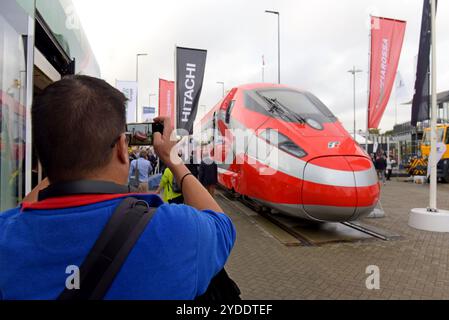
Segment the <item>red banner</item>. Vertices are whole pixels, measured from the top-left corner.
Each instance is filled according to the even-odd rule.
[[[174,104],[174,96],[175,94],[174,81],[170,81],[162,79],[159,79],[159,116],[170,117],[172,126],[174,127],[175,116],[174,109],[175,111]]]
[[[389,100],[394,83],[397,70],[405,32],[406,22],[402,21],[378,17],[372,17],[371,24],[371,45],[370,92],[368,110],[368,128],[378,128],[380,122]]]

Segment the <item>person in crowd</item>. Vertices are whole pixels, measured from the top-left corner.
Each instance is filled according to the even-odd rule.
[[[131,148],[130,159],[130,163],[133,159],[134,160],[138,159],[139,152],[137,147],[133,147]]]
[[[376,159],[375,167],[380,181],[385,185],[386,181],[385,171],[387,166],[387,162],[385,156],[382,154],[380,154]]]
[[[141,193],[145,193],[149,192],[149,188],[148,184],[149,176],[151,175],[152,167],[151,163],[147,159],[148,154],[146,150],[140,151],[138,159],[132,161],[130,165],[129,174],[129,178],[130,184],[134,180],[136,181],[135,186],[137,186],[137,192]]]
[[[184,199],[182,193],[177,190],[175,183],[173,174],[170,169],[171,168],[166,168],[162,176],[158,189],[156,190],[156,194],[160,194],[163,189],[163,198],[164,202],[167,202],[171,204],[180,204],[184,203]]]
[[[194,153],[193,151],[192,151],[187,163],[186,166],[193,175],[197,178],[199,177],[199,166],[196,162],[195,164]]]
[[[155,174],[156,173],[155,169],[156,171],[157,162],[157,158],[154,154],[153,150],[150,149],[149,154],[148,160],[149,160],[152,166],[151,175]]]
[[[371,160],[375,166],[376,160],[376,158],[374,153],[372,153],[370,154]]]
[[[103,299],[138,300],[168,299],[173,300],[188,300],[203,295],[214,277],[221,272],[230,254],[235,241],[235,229],[230,219],[209,193],[176,156],[171,156],[171,151],[177,142],[170,139],[173,130],[169,118],[156,118],[155,122],[164,122],[164,134],[154,133],[154,147],[157,154],[170,170],[178,183],[184,197],[185,205],[164,204],[158,196],[153,194],[130,194],[127,184],[129,173],[128,143],[130,138],[126,133],[126,96],[103,80],[83,75],[66,77],[46,87],[41,94],[35,97],[32,108],[33,141],[40,161],[48,177],[27,195],[19,206],[6,211],[0,214],[0,299],[57,299],[68,285],[72,285],[77,277],[76,270],[83,262],[119,204],[126,198],[132,196],[151,207],[158,208],[134,245],[104,294]],[[81,275],[79,285],[81,289],[85,283]],[[103,121],[106,114],[109,121]]]
[[[390,155],[386,160],[386,169],[387,173],[386,180],[389,181],[391,180],[391,178],[393,167],[395,164],[396,163],[394,159],[390,158],[392,157]]]
[[[212,196],[214,196],[216,187],[218,180],[218,169],[217,165],[210,156],[209,152],[203,151],[203,157],[201,163],[199,167],[199,180]]]

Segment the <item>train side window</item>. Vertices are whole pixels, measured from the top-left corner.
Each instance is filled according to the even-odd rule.
[[[235,104],[235,100],[232,100],[229,104],[226,111],[226,116],[225,121],[228,125],[230,121],[230,115],[231,117],[232,110]]]
[[[446,134],[445,143],[446,145],[449,144],[449,127],[447,127],[446,130]]]

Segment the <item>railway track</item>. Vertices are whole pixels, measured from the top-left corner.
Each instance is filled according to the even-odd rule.
[[[224,189],[220,189],[220,194],[222,198],[233,203],[238,202],[243,204],[251,212],[244,212],[248,215],[253,216],[259,216],[297,239],[299,246],[318,246],[331,243],[354,242],[370,240],[375,240],[390,241],[399,239],[400,235],[358,221],[335,223],[315,223],[278,214],[272,214],[262,206],[251,200],[244,197],[238,197]],[[239,210],[243,208],[234,206]]]

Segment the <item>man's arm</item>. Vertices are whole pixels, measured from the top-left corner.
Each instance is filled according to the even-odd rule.
[[[170,118],[164,117],[154,118],[154,121],[164,123],[164,130],[163,134],[157,133],[154,134],[154,149],[156,153],[172,172],[177,182],[181,184],[183,177],[182,192],[184,199],[184,203],[200,210],[211,210],[217,212],[223,212],[219,205],[209,193],[193,175],[185,175],[191,172],[182,162],[175,149],[176,143],[175,139],[171,140],[170,138],[174,129],[171,127]]]

